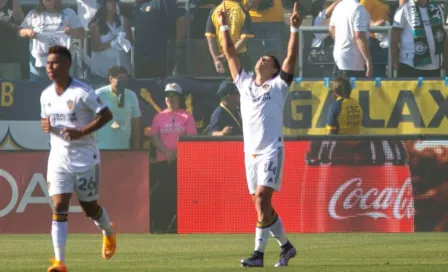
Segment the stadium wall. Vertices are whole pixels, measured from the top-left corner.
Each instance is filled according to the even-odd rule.
[[[51,219],[52,213],[51,202],[48,196],[46,177],[46,171],[48,152],[30,151],[7,152],[3,150],[0,154],[0,233],[48,233],[51,227]],[[120,232],[139,233],[149,233],[149,173],[148,169],[149,159],[147,152],[133,151],[103,151],[101,155],[102,159],[101,167],[100,202],[107,210],[110,218],[115,222]],[[69,214],[70,232],[77,233],[99,233],[93,222],[84,215],[75,197],[73,196]]]

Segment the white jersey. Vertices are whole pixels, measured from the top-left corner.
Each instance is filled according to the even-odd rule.
[[[283,126],[283,112],[284,106],[288,93],[288,87],[289,83],[285,81],[285,77],[293,77],[282,72],[276,77],[265,82],[261,86],[257,86],[253,77],[242,69],[234,82],[240,92],[242,121],[243,125],[244,151],[247,154],[265,154],[277,150],[277,148],[283,146],[282,128]]]
[[[81,129],[94,120],[96,115],[106,108],[106,107],[97,96],[92,88],[85,84],[75,79],[73,79],[66,90],[60,96],[56,92],[54,83],[44,90],[41,95],[41,118],[50,118],[52,128],[51,135],[51,148],[48,165],[49,170],[56,167],[61,167],[72,173],[77,173],[87,171],[100,161],[99,153],[94,134],[87,135],[77,140],[65,140],[61,134],[62,129],[67,128]]]

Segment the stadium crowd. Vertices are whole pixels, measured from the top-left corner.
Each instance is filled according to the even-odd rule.
[[[4,39],[0,46],[0,78],[8,80],[27,79],[36,80],[45,78],[45,49],[54,44],[68,45],[74,57],[73,75],[90,80],[104,80],[108,78],[108,69],[114,66],[121,66],[136,78],[164,78],[172,74],[204,77],[219,76],[228,76],[226,69],[218,35],[216,35],[216,8],[222,0],[201,0],[191,1],[193,7],[187,15],[184,7],[176,4],[176,0],[138,0],[133,3],[121,3],[116,0],[78,0],[76,10],[62,4],[61,0],[40,0],[37,6],[22,8],[19,0],[0,0],[0,32]],[[287,19],[293,0],[228,0],[229,17],[232,21],[232,37],[245,67],[249,69],[259,56],[267,52],[280,58],[284,57],[288,27]],[[395,24],[394,28],[403,29],[400,33],[394,31],[400,38],[388,37],[387,33],[371,33],[368,38],[368,47],[372,57],[372,77],[387,77],[388,47],[393,47],[392,57],[395,61],[404,54],[414,51],[411,40],[420,38],[413,35],[410,23],[414,18],[412,1],[361,0],[360,4],[364,6],[371,26],[387,26]],[[303,77],[318,78],[338,75],[333,52],[335,45],[334,40],[329,33],[314,34],[306,31],[302,41],[304,62]],[[337,22],[344,12],[334,12],[343,1],[310,0],[302,1],[301,12],[309,18],[303,25],[329,26],[332,20]],[[423,10],[421,15],[424,22],[442,17],[441,28],[444,24],[443,4],[437,12]],[[394,68],[401,70],[400,76],[413,73],[405,66],[395,63]],[[423,46],[432,46],[434,39],[439,38],[433,34]],[[431,56],[441,55],[439,42],[435,42],[437,49]],[[190,38],[190,48],[186,51],[186,36]],[[442,67],[433,62],[434,71]],[[347,36],[340,31],[338,37]],[[190,29],[187,36],[186,23]]]

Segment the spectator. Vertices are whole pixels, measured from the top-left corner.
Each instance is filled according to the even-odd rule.
[[[311,13],[313,17],[313,26],[329,26],[330,21],[329,21],[335,8],[342,0],[338,0],[334,1],[331,5],[325,0],[317,0],[312,3],[311,8]],[[318,34],[314,34],[314,38],[312,44],[312,48],[318,48],[323,46],[328,43],[333,43],[333,41],[329,34],[323,33]]]
[[[134,12],[135,42],[134,51],[135,77],[140,78],[164,78],[172,72],[174,61],[168,63],[167,57],[169,44],[174,42],[176,38],[176,25],[177,21],[180,16],[176,6],[176,0],[137,0]]]
[[[253,69],[250,58],[247,53],[247,39],[255,37],[253,36],[251,28],[251,19],[249,14],[237,0],[223,0],[223,2],[211,11],[207,22],[205,35],[207,39],[209,47],[209,51],[213,59],[216,70],[218,74],[228,74],[228,70],[225,64],[225,58],[222,49],[222,42],[220,34],[220,29],[217,18],[218,12],[225,7],[229,21],[228,26],[230,28],[229,32],[238,54],[242,66],[246,71],[250,71]]]
[[[370,18],[368,13],[364,7],[356,0],[344,0],[335,7],[330,22],[330,33],[335,42],[333,54],[337,69],[336,74],[347,77],[370,77],[373,72],[372,60],[368,45],[368,34],[370,22]]]
[[[266,55],[268,53],[275,56],[280,59],[283,59],[283,50],[285,42],[284,39],[285,26],[284,21],[284,10],[282,0],[243,0],[244,5],[249,11],[252,23],[251,27],[256,39],[251,39],[247,42],[250,49],[250,54],[253,59],[258,60],[260,56]]]
[[[362,109],[358,102],[350,97],[352,89],[350,82],[347,78],[339,77],[335,79],[333,86],[333,93],[335,100],[331,105],[328,111],[327,122],[327,126],[328,134],[332,135],[337,134],[354,135],[358,135],[361,133],[362,123]]]
[[[372,56],[374,56],[373,61],[374,70],[373,77],[382,77],[386,76],[387,72],[388,54],[389,38],[387,33],[378,33],[372,33],[370,41],[369,46]],[[371,19],[370,26],[390,26],[389,21],[390,6],[382,0],[361,0],[360,3],[365,7],[369,14]]]
[[[128,73],[125,68],[116,66],[109,69],[109,79],[110,85],[101,88],[95,91],[97,95],[105,105],[106,104],[113,114],[114,119],[97,132],[97,141],[100,149],[140,149],[140,137],[141,133],[140,120],[141,115],[137,96],[134,92],[126,88],[126,83],[128,79]]]
[[[50,46],[57,45],[61,45],[71,49],[71,38],[78,39],[84,39],[85,31],[80,22],[75,12],[71,9],[61,7],[61,0],[39,0],[39,5],[28,13],[22,24],[22,28],[19,33],[22,38],[31,38],[29,48],[31,53],[29,67],[30,65],[30,78],[34,80],[47,77],[45,68],[47,59],[47,53]],[[75,64],[70,67],[74,68]],[[73,74],[73,70],[70,72]]]
[[[185,111],[185,103],[181,87],[176,83],[166,84],[165,92],[166,96],[165,100],[167,108],[155,116],[151,127],[152,142],[156,148],[156,162],[151,167],[151,176],[150,180],[151,184],[151,212],[152,222],[155,222],[156,226],[152,226],[152,232],[176,232],[176,228],[172,224],[175,220],[177,205],[176,197],[177,193],[177,140],[179,136],[190,135],[197,135],[195,121],[192,115]],[[160,209],[162,205],[164,208],[162,213]]]
[[[439,58],[443,55],[444,61],[444,65],[448,66],[448,54],[444,54],[444,50],[447,50],[448,44],[445,40],[444,21],[443,12],[440,6],[427,0],[412,0],[404,3],[397,11],[394,17],[393,28],[391,40],[392,62],[397,71],[398,77],[441,77],[440,71],[442,64]]]
[[[20,40],[18,40],[17,33],[20,25],[24,18],[24,14],[18,0],[0,0],[0,31],[2,39],[0,46],[0,79],[7,79],[11,80],[16,79],[16,80],[21,79],[20,54],[18,48],[20,44]]]
[[[313,69],[308,69],[304,72],[304,76],[317,78],[324,77],[328,77],[333,73],[334,67],[333,51],[334,41],[330,35],[326,33],[315,33],[311,44],[306,43],[310,40],[305,39],[306,46],[311,48],[308,55],[308,63],[314,66]],[[331,4],[325,0],[314,0],[311,6],[311,13],[313,17],[313,26],[329,26],[329,22],[334,9],[341,0],[337,0]]]
[[[221,103],[216,109],[211,116],[210,123],[209,131],[211,135],[216,136],[235,136],[243,134],[242,127],[242,121],[241,114],[239,109],[240,101],[240,95],[237,88],[234,83],[225,81],[220,84],[217,94],[221,99]]]
[[[103,0],[102,4],[95,15],[90,24],[91,34],[91,46],[92,50],[91,67],[91,73],[95,76],[106,78],[109,76],[108,71],[111,67],[118,66],[122,66],[123,67],[132,74],[131,58],[130,51],[133,41],[131,26],[127,18],[118,14],[118,0]]]

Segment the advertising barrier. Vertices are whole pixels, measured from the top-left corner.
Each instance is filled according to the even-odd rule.
[[[0,233],[46,233],[50,232],[52,210],[45,180],[48,152],[0,152]],[[102,161],[100,171],[100,196],[99,203],[106,208],[110,218],[116,225],[120,232],[135,233],[149,233],[149,173],[148,169],[149,161],[147,152],[125,151],[116,152],[108,151],[101,154]],[[75,196],[73,196],[69,213],[69,228],[71,233],[98,233],[98,230],[92,221],[85,216],[81,209]]]
[[[369,135],[434,134],[446,134],[448,130],[448,104],[447,100],[448,94],[447,81],[437,80],[426,80],[422,81],[412,80],[352,80],[353,89],[352,97],[359,101],[363,109],[363,129],[362,134]],[[40,82],[16,81],[0,81],[0,135],[0,150],[49,150],[48,135],[41,131],[39,122],[40,116],[40,93],[51,83],[47,81]],[[163,80],[157,79],[133,80],[129,82],[127,88],[137,93],[142,114],[141,122],[142,128],[151,126],[154,116],[165,108],[164,93],[164,84],[170,82],[176,82],[181,85],[186,95],[186,101],[187,111],[193,114],[200,132],[208,125],[212,113],[219,103],[219,99],[216,95],[216,91],[220,82],[215,80],[203,80],[180,77],[170,77]],[[331,82],[326,80],[318,80],[302,81],[298,80],[290,87],[290,94],[285,105],[284,118],[284,135],[326,135],[325,126],[328,107],[333,101],[333,97],[330,91]],[[97,83],[91,83],[93,88],[98,88],[107,84],[107,82]],[[149,138],[141,137],[145,148],[149,148]]]
[[[448,197],[448,174],[442,169],[448,166],[448,141],[424,140],[343,140],[313,139],[285,142],[285,160],[281,190],[274,195],[273,203],[275,210],[279,213],[288,232],[305,233],[340,232],[391,232],[448,231],[448,209],[446,204]],[[256,213],[247,186],[245,174],[242,143],[239,139],[220,141],[215,138],[206,137],[202,138],[183,138],[178,144],[178,233],[253,233],[256,221]]]

